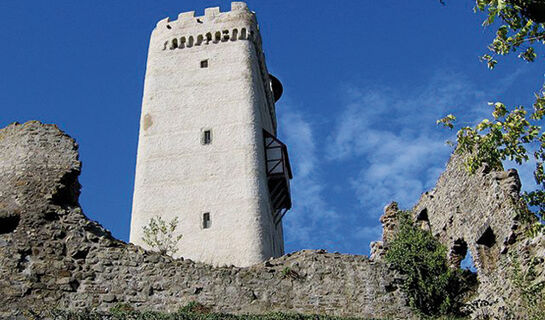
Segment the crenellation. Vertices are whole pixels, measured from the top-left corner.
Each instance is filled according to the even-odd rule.
[[[207,21],[210,19],[212,19],[221,13],[219,7],[211,7],[205,9],[204,14],[205,21]]]
[[[162,31],[169,30],[189,28],[202,27],[212,24],[232,24],[238,21],[245,21],[251,24],[257,24],[255,17],[255,13],[249,10],[245,2],[232,2],[230,11],[222,12],[219,7],[212,7],[204,9],[204,15],[198,16],[195,15],[195,11],[191,11],[179,13],[177,20],[171,20],[170,18],[166,18],[160,21],[157,25],[156,30]]]
[[[244,10],[248,11],[248,8],[246,3],[244,2],[232,2],[231,5],[231,11],[240,11]]]
[[[171,27],[169,24],[171,21],[170,17],[167,17],[157,22],[156,26],[156,30],[169,29],[171,29]]]
[[[178,20],[176,20],[182,22],[185,21],[193,21],[194,18],[195,20],[195,11],[190,11],[188,12],[183,12],[178,15]]]

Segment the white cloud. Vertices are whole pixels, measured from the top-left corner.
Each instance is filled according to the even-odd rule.
[[[397,200],[402,208],[409,208],[418,201],[421,193],[432,188],[443,169],[453,149],[444,143],[455,138],[455,132],[436,126],[436,120],[450,113],[460,116],[458,125],[472,125],[489,114],[488,99],[497,93],[478,91],[472,81],[459,74],[443,72],[434,77],[423,87],[409,86],[405,88],[364,87],[346,86],[339,93],[340,113],[334,113],[323,123],[302,112],[302,108],[284,103],[280,121],[280,136],[288,146],[294,174],[292,185],[293,208],[284,219],[286,246],[288,250],[310,248],[324,248],[332,251],[359,252],[366,250],[365,242],[380,238],[381,228],[378,218],[386,204]],[[526,167],[521,176],[524,181],[530,172]],[[505,89],[513,79],[506,79]]]
[[[385,88],[345,88],[343,95],[346,99],[344,111],[337,120],[334,131],[328,138],[328,148],[327,159],[333,162],[345,162],[358,161],[360,165],[357,173],[350,180],[350,184],[360,202],[362,209],[371,217],[378,217],[384,205],[391,201],[398,201],[402,207],[411,207],[419,198],[420,194],[434,185],[452,150],[445,143],[448,138],[454,139],[453,133],[437,127],[435,121],[449,112],[464,110],[465,118],[473,119],[481,117],[488,111],[485,96],[481,91],[473,89],[471,82],[458,75],[452,74],[446,77],[435,76],[425,87],[406,92]]]
[[[294,172],[294,178],[291,183],[293,207],[284,219],[287,244],[296,243],[298,248],[317,248],[321,243],[323,248],[333,248],[334,234],[339,222],[339,218],[334,209],[330,207],[324,198],[324,190],[325,186],[321,180],[318,165],[318,159],[313,129],[310,122],[302,117],[301,113],[292,110],[297,108],[288,108],[293,111],[282,113],[281,120],[280,135],[288,146],[291,164]],[[328,227],[323,227],[324,221]]]

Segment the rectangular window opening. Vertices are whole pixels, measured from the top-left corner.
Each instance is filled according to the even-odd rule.
[[[208,59],[204,60],[203,59],[200,63],[200,67],[203,68],[208,68]]]
[[[210,213],[206,212],[208,213],[203,213],[202,226],[203,229],[207,229],[211,227]]]
[[[211,130],[205,130],[204,132],[203,130],[202,143],[206,145],[211,143]]]

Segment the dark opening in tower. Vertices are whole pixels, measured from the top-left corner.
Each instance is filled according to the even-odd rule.
[[[273,211],[273,218],[276,225],[278,224],[286,213],[291,207],[290,183],[289,181],[292,177],[291,167],[289,161],[287,149],[286,145],[279,140],[273,135],[263,129],[266,160],[266,168],[269,192]]]

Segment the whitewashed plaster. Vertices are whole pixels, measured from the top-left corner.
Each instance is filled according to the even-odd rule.
[[[284,254],[281,221],[276,227],[273,221],[266,178],[262,129],[276,134],[276,119],[270,83],[261,46],[261,40],[255,16],[243,2],[233,2],[230,12],[219,13],[219,8],[207,8],[204,16],[195,17],[193,12],[181,13],[176,21],[161,20],[152,33],[149,50],[142,107],[130,237],[131,242],[146,247],[142,240],[144,227],[152,217],[159,216],[168,221],[175,217],[179,218],[178,230],[184,236],[179,243],[178,256],[217,265],[247,266]],[[201,141],[203,130],[212,130],[212,143],[204,146]],[[211,228],[202,229],[202,214],[210,212]],[[208,68],[201,68],[202,60],[208,60]]]

